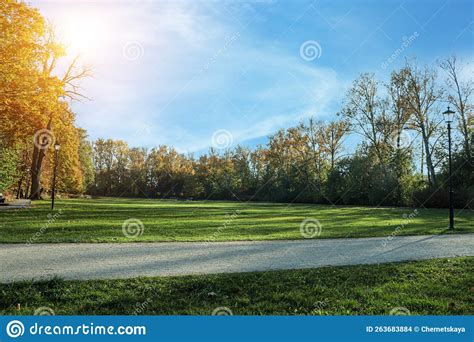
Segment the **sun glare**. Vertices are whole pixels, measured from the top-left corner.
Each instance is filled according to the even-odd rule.
[[[75,55],[79,54],[84,57],[89,57],[94,55],[107,39],[107,32],[108,28],[103,18],[100,18],[98,14],[93,12],[80,12],[78,13],[69,13],[65,16],[61,16],[60,20],[56,23],[59,40],[64,44],[69,55]]]

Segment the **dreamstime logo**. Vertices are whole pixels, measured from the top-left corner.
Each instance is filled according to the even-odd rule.
[[[413,43],[419,36],[418,32],[414,31],[409,37],[404,36],[402,39],[402,44],[393,52],[391,56],[384,61],[381,66],[381,68],[385,70],[388,66],[396,60],[403,52],[406,49],[412,45]]]
[[[208,244],[216,240],[221,233],[230,225],[231,225],[234,220],[237,219],[240,214],[240,210],[235,210],[231,215],[227,214],[226,215],[226,219],[223,224],[219,226],[215,232],[204,241]]]
[[[125,236],[129,238],[135,238],[139,237],[143,234],[144,230],[144,226],[142,222],[139,219],[131,218],[124,221],[122,227],[122,231],[124,235]]]
[[[36,131],[33,137],[33,141],[35,145],[38,149],[45,150],[49,149],[49,147],[53,145],[55,141],[55,137],[52,131],[48,129],[41,129],[37,131]]]
[[[151,133],[151,129],[150,124],[141,122],[140,124],[139,122],[137,129],[133,132],[132,137],[139,137],[145,135],[150,135]]]
[[[322,49],[320,45],[317,41],[312,40],[309,40],[300,45],[300,57],[306,61],[312,61],[320,58],[322,53]]]
[[[237,32],[231,36],[227,39],[226,40],[225,44],[208,60],[203,69],[203,70],[207,70],[217,61],[218,57],[228,49],[240,36],[240,32]]]
[[[401,224],[399,225],[392,231],[390,235],[384,238],[381,245],[382,248],[386,248],[386,247],[390,241],[394,239],[395,236],[399,235],[404,228],[413,220],[414,220],[419,213],[420,212],[416,209],[415,209],[409,214],[404,213],[402,216],[403,220]]]
[[[407,148],[411,146],[413,140],[410,133],[405,130],[400,130],[402,131],[394,130],[390,135],[390,142],[394,149],[395,148]]]
[[[317,301],[314,305],[313,311],[318,313],[321,314],[329,307],[329,303],[325,301]]]
[[[407,316],[411,314],[409,310],[407,308],[403,307],[395,307],[390,311],[390,315],[396,315]]]
[[[230,147],[231,146],[233,142],[233,138],[232,134],[228,131],[224,129],[219,129],[213,133],[211,141],[212,145],[213,146],[218,149],[225,149]]]
[[[217,308],[213,310],[212,315],[215,316],[232,316],[233,314],[231,310],[227,307],[217,307]]]
[[[6,332],[8,336],[12,338],[16,338],[23,335],[25,330],[23,323],[17,320],[13,320],[8,323],[6,327]]]
[[[141,302],[136,303],[136,308],[133,312],[133,315],[138,315],[145,311],[145,310],[148,306],[148,305],[152,303],[152,302],[151,298],[147,298],[145,301],[140,303]]]
[[[320,223],[317,219],[309,218],[307,218],[301,222],[300,227],[300,231],[301,235],[305,238],[313,238],[317,236],[320,236],[322,231],[322,227]]]
[[[44,223],[38,231],[27,240],[26,245],[30,245],[32,244],[42,236],[49,227],[52,224],[58,219],[63,212],[62,209],[60,209],[54,214],[49,213],[47,216],[48,220]]]
[[[135,61],[141,58],[144,54],[144,49],[142,45],[137,41],[129,41],[124,45],[123,50],[123,55],[127,60],[131,61]]]
[[[54,316],[55,314],[55,313],[52,308],[46,307],[40,307],[34,311],[34,315],[39,316]]]

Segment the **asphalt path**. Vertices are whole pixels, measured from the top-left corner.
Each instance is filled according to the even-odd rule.
[[[416,236],[403,236],[388,238],[314,239],[247,242],[213,242],[127,243],[31,244],[0,244],[0,282],[13,282],[23,280],[39,280],[58,276],[65,279],[98,279],[127,278],[143,276],[162,276],[223,273],[312,268],[341,265],[370,264],[474,255],[474,234],[454,234],[450,235]]]

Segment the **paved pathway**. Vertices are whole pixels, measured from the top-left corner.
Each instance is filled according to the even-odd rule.
[[[25,199],[16,199],[11,202],[5,204],[0,205],[0,210],[1,210],[22,209],[31,207],[31,200]]]
[[[257,271],[280,269],[314,268],[331,265],[343,265],[366,264],[435,258],[474,255],[474,234],[396,237],[390,240],[386,238],[289,240],[283,241],[201,243],[196,242],[180,243],[129,243],[36,244],[27,246],[22,244],[0,244],[0,282],[48,278],[54,275],[67,279],[84,279],[125,278],[141,276],[160,276]]]

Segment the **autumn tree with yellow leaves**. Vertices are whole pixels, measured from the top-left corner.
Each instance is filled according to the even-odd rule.
[[[80,191],[83,184],[83,171],[79,154],[79,146],[81,142],[81,133],[74,124],[75,116],[70,107],[69,102],[82,97],[77,88],[77,82],[90,74],[88,68],[78,68],[78,58],[74,59],[62,74],[57,66],[60,59],[66,57],[66,51],[56,40],[54,33],[37,10],[20,1],[10,0],[0,0],[0,30],[2,34],[0,38],[0,150],[5,151],[16,151],[16,167],[8,172],[14,174],[13,178],[18,180],[18,186],[32,199],[40,198],[43,187],[48,188],[52,165],[52,150],[55,140],[61,143],[60,168],[65,169],[58,183],[71,191]],[[9,185],[5,182],[0,185],[5,188]]]

